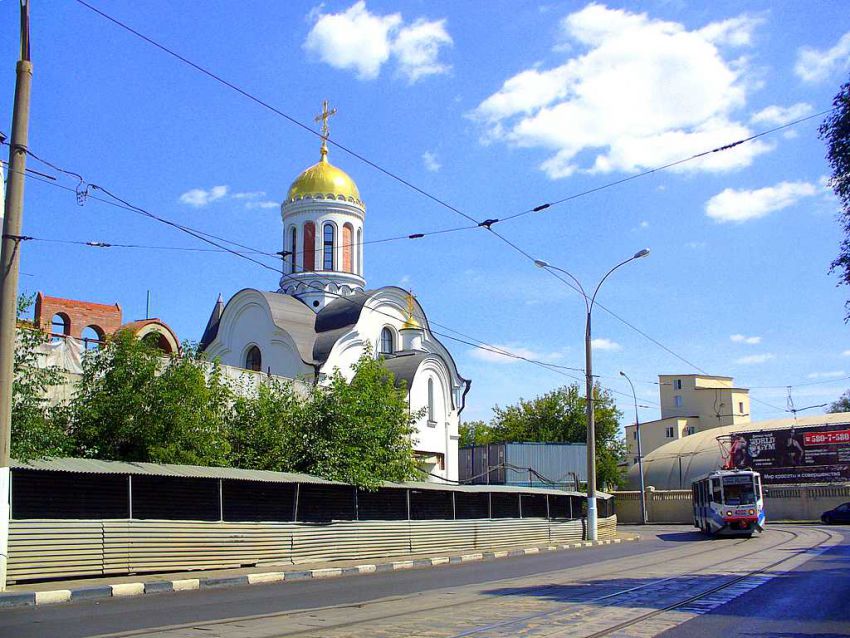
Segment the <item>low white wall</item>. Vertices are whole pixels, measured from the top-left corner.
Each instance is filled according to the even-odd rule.
[[[582,540],[586,533],[583,519],[553,520],[528,518],[406,521],[349,521],[325,524],[285,523],[235,523],[153,520],[13,520],[10,527],[8,579],[12,581],[78,576],[222,568],[262,564],[295,564],[309,562],[374,558],[443,552],[540,545]],[[599,518],[599,539],[616,536],[617,517]]]
[[[787,487],[765,487],[765,497],[764,506],[767,520],[818,521],[822,513],[850,500],[850,485],[818,486],[804,486]],[[647,519],[651,523],[692,523],[692,494],[690,490],[656,490],[651,487],[646,490]],[[635,491],[614,492],[616,514],[620,522],[626,524],[640,524],[640,491]]]

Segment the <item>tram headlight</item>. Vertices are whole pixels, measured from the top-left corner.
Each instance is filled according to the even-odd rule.
[[[731,511],[727,511],[726,514],[728,516],[732,516],[732,512]]]
[[[752,509],[749,509],[748,512],[749,515],[754,515],[755,513],[756,512]]]

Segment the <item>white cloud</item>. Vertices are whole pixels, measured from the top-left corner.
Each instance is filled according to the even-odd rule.
[[[204,207],[215,201],[221,199],[227,195],[229,187],[225,185],[215,186],[208,190],[198,188],[192,189],[180,195],[179,199],[180,203],[186,204],[197,208]]]
[[[230,196],[234,199],[241,200],[255,200],[260,198],[266,196],[266,191],[252,191],[250,192],[240,192],[234,193]]]
[[[766,216],[771,213],[796,204],[802,198],[815,195],[817,190],[815,185],[807,182],[782,182],[774,186],[751,190],[739,190],[728,188],[709,199],[705,206],[706,214],[718,222],[741,222]]]
[[[403,287],[403,288],[407,287],[410,283],[411,279],[410,275],[405,274],[400,278],[399,282],[399,286]]]
[[[843,370],[838,370],[836,371],[818,372],[814,372],[807,375],[807,378],[814,379],[830,379],[842,377],[846,376],[846,372]]]
[[[304,43],[305,50],[335,68],[355,71],[359,80],[377,79],[383,66],[392,56],[396,60],[398,73],[412,84],[425,76],[445,73],[450,70],[450,66],[440,61],[439,56],[442,47],[451,46],[453,42],[445,27],[445,20],[429,21],[421,18],[406,26],[400,13],[381,15],[370,13],[364,0],[360,0],[341,13],[323,13],[321,9],[310,12],[315,22]]]
[[[803,47],[798,52],[797,61],[794,69],[797,76],[806,82],[819,82],[829,79],[830,75],[837,72],[850,67],[850,32],[846,32],[832,48],[825,50],[819,50],[809,47]]]
[[[736,364],[745,365],[751,365],[764,363],[774,358],[773,354],[768,353],[766,354],[762,354],[745,356],[737,359],[735,361]]]
[[[425,76],[446,73],[452,67],[439,61],[440,48],[444,46],[450,46],[454,43],[445,28],[445,20],[429,21],[418,19],[409,27],[402,28],[392,45],[392,52],[397,57],[398,65],[398,72],[412,84]]]
[[[644,229],[649,227],[650,225],[651,224],[647,221],[645,220],[640,222],[640,228]]]
[[[762,338],[759,336],[747,336],[740,334],[735,334],[730,336],[730,341],[737,343],[742,343],[750,345],[755,345],[761,343]]]
[[[543,353],[524,347],[516,345],[509,345],[491,344],[491,347],[496,350],[500,350],[517,356],[513,357],[506,354],[501,354],[493,350],[481,348],[476,348],[468,351],[473,358],[490,363],[505,364],[515,363],[522,360],[515,357],[523,357],[539,361],[554,361],[563,358],[563,352],[555,352]]]
[[[274,209],[280,207],[280,203],[274,201],[268,200],[261,201],[252,201],[246,202],[245,207],[247,209]]]
[[[846,356],[850,357],[850,350],[845,350],[842,352],[842,356]]]
[[[442,167],[441,163],[438,160],[436,153],[427,151],[422,154],[423,163],[427,171],[434,172],[438,172]]]
[[[540,165],[551,179],[566,177],[578,170],[601,172],[633,171],[662,164],[750,136],[751,130],[732,115],[746,104],[746,62],[725,59],[722,49],[750,44],[752,31],[762,20],[744,15],[690,32],[680,23],[652,19],[644,15],[591,4],[561,20],[562,34],[580,49],[559,66],[529,68],[507,79],[501,89],[481,102],[471,115],[485,127],[485,141],[501,141],[519,147],[542,148],[552,154]],[[771,149],[770,145],[756,141],[673,168],[680,171],[720,171],[749,165],[755,156]]]
[[[807,103],[797,103],[788,107],[783,107],[776,105],[769,106],[755,114],[751,117],[750,122],[756,125],[760,123],[781,126],[805,116],[811,113],[813,109],[812,105]]]
[[[707,246],[707,242],[694,241],[690,241],[685,244],[685,247],[691,249],[695,250],[704,248]]]
[[[622,350],[622,346],[619,344],[607,338],[597,338],[591,340],[591,345],[593,349],[603,351],[618,351]]]

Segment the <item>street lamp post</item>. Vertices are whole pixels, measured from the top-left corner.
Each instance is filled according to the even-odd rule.
[[[649,254],[650,249],[642,249],[629,258],[619,263],[609,270],[601,279],[589,298],[578,279],[566,270],[552,265],[542,260],[535,260],[535,265],[542,268],[560,272],[568,276],[577,286],[584,299],[586,307],[585,349],[586,361],[586,409],[587,431],[587,516],[588,540],[597,540],[596,478],[595,447],[595,426],[593,400],[592,347],[592,312],[596,296],[601,286],[614,271],[633,260],[641,258]]]
[[[638,407],[635,389],[631,380],[625,372],[620,371],[620,375],[628,381],[631,388],[634,400],[635,412],[635,433],[637,444],[637,453],[639,473],[640,487],[641,517],[642,524],[647,525],[647,515],[645,497],[645,492],[644,475],[642,463],[642,455],[641,438],[638,411]]]

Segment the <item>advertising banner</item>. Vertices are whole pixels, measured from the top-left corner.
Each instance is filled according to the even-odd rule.
[[[764,431],[734,433],[731,437],[730,455],[726,465],[727,469],[742,468],[752,469],[761,473],[765,484],[850,482],[850,423],[844,424],[816,425]]]

